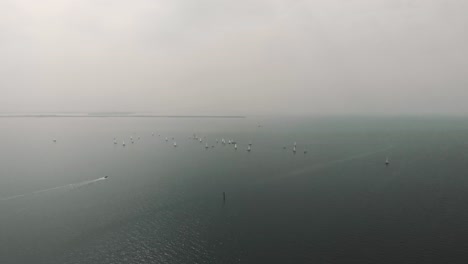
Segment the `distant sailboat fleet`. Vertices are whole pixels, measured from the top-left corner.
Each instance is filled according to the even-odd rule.
[[[229,145],[233,146],[233,150],[237,150],[239,146],[237,141],[231,138],[226,139],[222,136],[221,139],[217,138],[214,140],[217,144],[221,143],[224,146]],[[210,149],[209,139],[206,139],[206,137],[197,136],[197,134],[193,134],[193,136],[188,138],[201,143],[205,141],[204,147],[206,150]],[[166,136],[164,139],[165,142],[169,142],[169,138],[172,138],[173,146],[174,148],[179,147],[174,137],[170,137]],[[141,136],[136,135],[132,135],[129,137],[131,144],[135,143],[134,136],[137,140],[141,140]],[[292,150],[293,154],[296,154],[298,150],[298,145],[296,141],[294,141],[292,146]],[[250,153],[253,145],[252,141],[249,141],[246,145],[246,151]],[[387,156],[385,159],[384,163],[387,168],[390,164],[390,158]],[[113,145],[117,145],[119,140],[115,137],[113,137]],[[304,147],[302,150],[304,155],[308,153],[308,149]],[[282,148],[284,150],[289,149],[288,145],[283,145]],[[125,140],[122,140],[122,146],[125,148],[126,144]],[[223,191],[223,200],[226,201],[226,195]],[[58,141],[55,137],[51,140],[55,143]],[[153,137],[155,136],[155,132],[151,132],[151,136]],[[211,149],[215,149],[215,144],[211,145]],[[161,137],[161,134],[156,134],[160,137]],[[107,179],[108,175],[103,178]]]
[[[238,149],[238,145],[237,141],[231,138],[226,140],[223,136],[221,139],[217,138],[215,140],[216,144],[222,143],[223,146],[228,145],[232,145],[235,151]],[[194,133],[189,139],[192,139],[200,143],[203,143],[205,137],[198,136]],[[171,137],[166,136],[164,139],[165,142],[168,142],[170,137],[172,139],[173,143],[173,147],[178,147],[176,140],[175,142],[175,137]],[[296,141],[293,142],[292,150],[293,154],[296,154],[298,150],[297,147],[298,146]],[[247,144],[246,151],[251,153],[253,144],[251,140]],[[207,142],[205,142],[204,147],[206,149],[215,148],[215,145],[211,145]],[[129,136],[131,144],[135,144],[135,140],[133,135]],[[115,136],[113,139],[113,144],[116,145],[117,143],[117,139]],[[389,164],[389,159],[387,158],[384,163],[388,166]],[[307,154],[308,150],[304,148],[302,153]],[[136,140],[141,140],[141,136],[135,136]],[[151,136],[154,138],[155,132],[151,132]],[[122,146],[126,146],[125,141],[122,141]],[[287,150],[287,146],[283,146],[282,148]],[[54,137],[53,141],[56,142],[56,140]],[[162,135],[158,134],[158,138]]]
[[[239,146],[237,141],[231,138],[226,139],[223,137],[220,138],[222,139],[216,138],[214,140],[217,144],[222,143],[223,146],[229,145],[233,146],[233,150],[237,150]],[[206,139],[206,136],[202,137],[194,133],[189,139],[192,139],[200,143],[205,143],[204,147],[206,150],[215,148],[215,144],[211,145],[207,142],[204,142],[204,139]],[[173,148],[178,147],[175,137],[170,137],[166,136],[163,141],[168,142],[170,138],[172,139],[173,143]],[[292,145],[292,153],[295,154],[298,152],[298,145],[295,140]],[[252,150],[253,143],[250,140],[246,145],[246,151],[250,153]],[[129,138],[131,143],[134,144],[135,142],[134,138],[141,141],[141,136],[135,136],[135,138],[132,134]],[[385,166],[390,166],[390,158],[386,157],[384,161]],[[308,154],[308,149],[304,147],[302,150],[304,155]],[[117,146],[117,139],[115,136],[113,139],[113,144]],[[281,149],[286,150],[289,148],[287,145],[283,145]],[[125,147],[126,145],[125,140],[122,140],[122,146]],[[151,136],[155,137],[153,136],[157,133],[151,131]],[[53,142],[57,142],[57,138],[53,138]],[[159,137],[162,135],[158,134],[158,136]]]

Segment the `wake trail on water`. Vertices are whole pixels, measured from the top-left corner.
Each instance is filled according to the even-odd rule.
[[[377,149],[378,150],[369,151],[353,155],[323,163],[313,165],[294,170],[270,179],[266,181],[268,182],[272,180],[278,180],[298,176],[310,171],[327,168],[328,167],[341,163],[349,162],[350,161],[359,159],[374,155],[379,153],[387,151],[393,148],[393,146],[388,146],[388,147]]]
[[[34,195],[52,191],[56,190],[67,189],[74,189],[82,187],[101,181],[106,180],[106,178],[104,177],[99,177],[101,178],[90,180],[89,180],[77,183],[69,184],[61,186],[46,189],[30,192],[30,193],[15,195],[3,198],[0,198],[0,201],[6,201]]]
[[[390,146],[388,147],[368,152],[366,152],[362,153],[331,161],[315,165],[316,166],[311,166],[297,170],[288,173],[288,176],[292,176],[303,173],[310,169],[317,169],[324,168],[340,163],[342,163],[374,155],[379,153],[384,152],[392,148],[394,146]]]

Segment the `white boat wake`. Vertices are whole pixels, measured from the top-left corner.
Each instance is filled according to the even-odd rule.
[[[262,184],[273,181],[288,178],[304,175],[304,173],[326,168],[336,164],[348,162],[354,160],[360,159],[377,154],[383,152],[387,151],[393,148],[393,146],[390,146],[382,148],[376,150],[370,151],[365,152],[345,157],[340,159],[332,160],[331,161],[300,168],[268,179],[263,179],[256,183],[258,184]]]
[[[347,162],[353,160],[360,159],[366,157],[371,156],[378,153],[383,152],[390,150],[394,146],[390,146],[384,148],[368,152],[366,152],[350,156],[344,158],[338,159],[323,163],[310,166],[303,168],[290,172],[285,176],[287,177],[292,176],[299,175],[309,170],[319,169],[324,168],[340,163]]]
[[[99,177],[101,178],[90,180],[89,180],[77,183],[60,186],[46,189],[30,192],[30,193],[15,195],[3,198],[0,198],[0,201],[5,201],[34,195],[38,194],[52,191],[62,189],[74,189],[89,185],[97,182],[102,181],[108,179],[105,177]]]

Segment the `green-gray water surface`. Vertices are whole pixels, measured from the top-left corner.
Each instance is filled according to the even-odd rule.
[[[297,117],[199,118],[122,118],[114,117],[8,118],[0,118],[0,264],[16,263],[246,263],[466,263],[468,253],[468,118],[302,118]],[[238,148],[220,141],[236,140]],[[292,151],[294,142],[298,142],[296,155]],[[202,143],[192,138],[194,133],[202,139]],[[384,161],[388,157],[391,164],[386,168]],[[252,151],[245,151],[251,141]],[[226,192],[226,202],[221,196]]]

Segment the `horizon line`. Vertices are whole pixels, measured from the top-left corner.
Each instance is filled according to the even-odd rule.
[[[166,118],[246,118],[246,116],[240,115],[164,115],[156,114],[141,112],[50,112],[48,113],[0,113],[0,118],[2,117],[6,118],[11,117],[11,118],[18,117],[16,118],[25,117],[41,117],[45,118],[60,117],[143,117]]]

